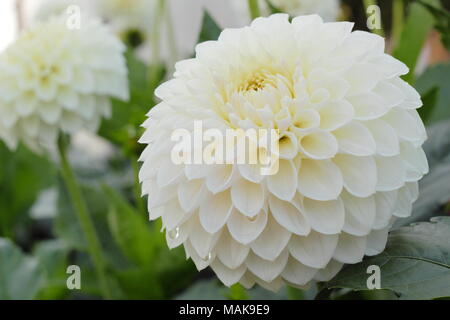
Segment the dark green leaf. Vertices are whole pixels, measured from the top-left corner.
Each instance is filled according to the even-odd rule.
[[[430,123],[450,118],[450,63],[445,64],[440,64],[427,69],[418,79],[415,85],[417,89],[424,99],[424,106],[418,111],[426,114],[423,120]],[[430,106],[425,99],[432,92],[435,91],[435,100],[434,105],[430,110]]]
[[[429,163],[430,171],[419,183],[419,187],[420,191],[418,200],[414,204],[411,216],[407,218],[397,220],[394,226],[397,227],[407,225],[413,222],[422,221],[426,221],[433,216],[446,214],[440,210],[450,199],[450,121],[444,121],[434,125],[428,129],[428,139],[423,146]]]
[[[203,19],[201,31],[199,36],[198,43],[204,42],[206,41],[217,40],[221,32],[221,29],[208,12],[205,10],[203,15]]]
[[[211,280],[202,280],[197,282],[185,291],[175,298],[178,300],[226,300],[227,288],[220,284],[216,278]]]
[[[327,283],[327,288],[350,288],[354,290],[367,290],[367,280],[369,276],[366,269],[371,265],[376,265],[380,267],[381,273],[381,288],[390,290],[396,293],[400,299],[431,299],[450,296],[450,217],[438,217],[429,222],[423,222],[396,230],[391,232],[385,251],[377,256],[365,258],[361,263],[346,266],[334,279]]]
[[[435,27],[441,34],[442,42],[448,50],[450,47],[450,12],[443,8],[437,7],[422,0],[417,1],[422,5],[434,16],[435,20]]]
[[[394,52],[394,56],[403,62],[409,67],[410,71],[404,78],[408,82],[412,83],[414,79],[414,73],[418,58],[426,41],[428,34],[431,30],[434,23],[434,19],[427,9],[417,3],[412,3],[409,7],[409,13],[398,44]],[[438,0],[426,0],[427,3],[438,4]]]

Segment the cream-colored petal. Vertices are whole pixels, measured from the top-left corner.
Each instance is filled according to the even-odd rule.
[[[307,198],[303,198],[303,210],[304,214],[312,229],[318,232],[325,234],[335,234],[340,233],[344,225],[345,219],[345,212],[342,200],[340,198],[336,200],[324,201],[319,201]]]
[[[316,159],[320,160],[332,158],[336,154],[338,150],[338,143],[334,135],[326,131],[317,131],[306,134],[300,141],[300,151],[307,157],[312,159]]]
[[[342,268],[344,264],[339,262],[335,260],[331,260],[325,268],[318,270],[317,274],[314,276],[314,280],[319,281],[329,281],[337,275],[337,274]]]
[[[258,238],[251,243],[251,247],[254,253],[263,259],[273,261],[279,256],[286,246],[291,236],[291,232],[290,232],[280,225],[269,215],[267,224],[265,228]]]
[[[203,200],[206,194],[203,180],[199,179],[195,180],[187,180],[179,184],[177,189],[178,197],[179,202],[182,209],[187,212],[190,212],[198,208],[200,204]]]
[[[214,195],[210,194],[207,196],[203,203],[200,204],[199,214],[200,222],[203,227],[207,232],[212,233],[216,233],[227,223],[228,219],[231,214],[233,208],[232,204],[229,189],[220,193]]]
[[[241,212],[245,215],[250,217],[254,216],[260,212],[264,205],[265,197],[263,188],[261,184],[256,184],[244,179],[240,179],[233,184],[231,188],[231,197],[233,205]]]
[[[372,231],[367,237],[367,245],[365,254],[369,256],[373,256],[379,254],[384,251],[385,248],[387,243],[388,238],[389,226],[388,228],[377,230]]]
[[[376,150],[376,146],[375,141],[370,132],[364,125],[358,122],[354,121],[340,128],[333,132],[334,135],[338,142],[339,148],[339,152],[353,155],[358,156],[369,156],[375,154]]]
[[[247,269],[245,265],[243,263],[240,267],[233,269],[231,269],[226,266],[222,263],[216,258],[210,265],[210,266],[216,274],[218,278],[222,281],[222,283],[229,287],[238,282],[242,277],[243,276]]]
[[[376,205],[376,216],[374,222],[373,229],[377,230],[382,229],[389,225],[392,214],[394,210],[397,199],[397,190],[386,192],[377,192],[374,196],[375,201]]]
[[[214,249],[217,255],[217,256],[224,265],[231,269],[235,269],[242,265],[246,259],[248,255],[250,248],[246,245],[244,245],[234,240],[227,230],[223,230],[221,236],[216,245]]]
[[[344,182],[344,186],[347,191],[352,194],[359,197],[366,197],[375,193],[377,184],[377,169],[375,161],[372,157],[357,157],[349,155],[339,154],[332,161],[338,166],[341,171]]]
[[[189,237],[189,241],[192,245],[198,255],[202,259],[206,259],[212,254],[212,250],[214,247],[217,241],[220,236],[220,232],[212,234],[207,232],[201,225],[198,217],[194,216],[190,219],[196,219],[196,222],[193,222],[192,228]]]
[[[346,233],[340,233],[338,244],[334,253],[333,258],[339,262],[344,263],[348,263],[352,264],[357,263],[361,261],[365,253],[366,247],[366,236],[361,237],[353,236]]]
[[[313,231],[310,234],[304,237],[295,235],[291,237],[288,247],[291,254],[298,261],[307,266],[320,269],[326,266],[332,257],[338,241],[338,234],[328,235]]]
[[[291,232],[298,235],[306,235],[310,232],[311,228],[308,223],[304,216],[294,205],[289,202],[270,196],[269,199],[269,207],[274,219],[282,226]]]
[[[269,191],[274,195],[280,199],[288,201],[293,198],[297,190],[297,181],[298,183],[297,175],[297,171],[292,161],[290,160],[279,160],[279,169],[277,173],[273,175],[269,175],[267,178],[267,186]]]
[[[287,250],[284,250],[275,260],[271,261],[260,258],[259,256],[251,252],[250,253],[246,260],[246,265],[251,272],[258,277],[267,282],[271,282],[277,278],[281,273],[285,267],[288,260],[289,254]]]
[[[227,224],[228,229],[233,238],[237,241],[243,244],[248,244],[257,238],[265,228],[267,223],[268,215],[265,210],[261,210],[256,216],[252,217],[248,217],[239,212],[236,208],[232,212]]]
[[[310,281],[311,281],[317,272],[317,269],[306,266],[291,257],[288,262],[281,276],[286,280],[297,285],[306,285]]]
[[[357,236],[364,236],[370,233],[376,216],[376,204],[373,196],[365,198],[359,198],[351,195],[347,193],[343,193],[341,197],[343,201],[345,210],[345,223],[343,229],[346,233]]]
[[[398,137],[394,129],[386,122],[379,119],[374,120],[365,122],[366,127],[369,129],[375,141],[376,145],[376,154],[383,156],[394,156],[400,154],[399,142]]]
[[[405,182],[406,178],[406,169],[404,163],[398,155],[394,157],[375,157],[377,168],[377,190],[382,191],[391,191],[399,188],[403,186]]]
[[[298,191],[304,196],[317,200],[323,201],[336,199],[341,192],[343,185],[343,178],[339,169],[335,164],[328,160],[317,160],[303,159],[299,172],[298,179]]]

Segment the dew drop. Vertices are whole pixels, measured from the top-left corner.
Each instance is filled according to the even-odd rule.
[[[210,251],[207,256],[204,258],[201,259],[206,262],[210,261],[212,257],[212,253]]]
[[[169,234],[168,235],[170,239],[175,240],[179,237],[180,233],[179,227],[176,228],[176,229],[169,231]]]

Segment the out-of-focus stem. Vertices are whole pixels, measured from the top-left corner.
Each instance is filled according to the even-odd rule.
[[[158,0],[156,6],[154,17],[154,21],[153,28],[151,36],[151,45],[152,53],[151,60],[149,64],[149,77],[151,89],[154,90],[157,85],[158,77],[160,70],[159,65],[161,61],[160,52],[160,39],[162,20],[164,15],[165,5],[165,0]]]
[[[403,29],[404,21],[404,0],[393,0],[393,4],[392,25],[392,40],[395,46],[397,44],[400,38]]]
[[[258,0],[248,0],[248,5],[250,13],[251,18],[252,20],[260,16],[260,10]]]
[[[167,29],[168,33],[168,37],[170,49],[170,56],[171,60],[169,66],[169,68],[174,68],[174,66],[177,61],[179,56],[178,54],[178,50],[175,36],[175,32],[173,24],[172,15],[170,5],[168,1],[165,8]],[[168,70],[171,71],[173,70]]]
[[[15,5],[17,24],[17,29],[19,32],[23,30],[24,28],[24,23],[23,4],[23,0],[16,0]]]
[[[109,286],[106,274],[106,266],[102,251],[101,245],[99,240],[92,220],[80,188],[76,181],[75,175],[67,158],[66,151],[66,145],[63,137],[60,137],[58,144],[58,149],[60,158],[62,175],[72,203],[73,207],[78,219],[87,241],[88,247],[88,251],[93,261],[94,267],[100,284],[100,288],[105,299],[112,299],[112,295]]]
[[[368,20],[370,17],[368,11],[367,13],[367,8],[374,5],[377,5],[377,1],[375,0],[363,0],[364,9]],[[371,31],[376,34],[382,36],[384,36],[382,21],[380,21],[380,29],[376,28],[372,29]],[[380,18],[381,20],[381,15]]]

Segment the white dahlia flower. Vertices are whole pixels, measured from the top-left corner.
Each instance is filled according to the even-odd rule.
[[[358,263],[366,255],[376,255],[384,250],[390,225],[396,217],[405,217],[411,214],[411,206],[418,196],[418,181],[428,170],[427,160],[421,146],[427,137],[424,126],[415,109],[422,105],[419,94],[399,77],[409,72],[405,65],[384,52],[384,39],[371,33],[352,30],[353,24],[348,22],[326,23],[317,15],[297,17],[290,23],[286,14],[279,14],[264,18],[257,18],[248,28],[224,30],[217,41],[204,42],[196,47],[196,58],[179,62],[173,79],[163,84],[155,92],[162,101],[149,112],[141,142],[148,144],[141,157],[143,163],[140,175],[144,194],[148,196],[150,219],[161,218],[170,249],[183,244],[187,255],[193,260],[199,270],[210,266],[226,286],[239,282],[248,288],[257,283],[266,288],[276,290],[284,283],[302,287],[313,280],[328,281],[346,264]],[[171,141],[172,131],[182,128],[191,133],[195,121],[203,120],[204,127],[233,130],[251,128],[278,129],[280,134],[279,167],[277,174],[263,176],[257,165],[235,164],[174,164],[171,155],[175,142]]]
[[[8,48],[0,56],[0,135],[11,148],[15,148],[20,140],[33,149],[53,148],[60,130],[70,134],[82,128],[96,131],[102,117],[109,117],[111,112],[110,97],[128,100],[128,85],[126,64],[123,54],[125,47],[105,26],[95,21],[85,21],[79,29],[72,29],[68,27],[66,19],[61,17],[53,17],[47,22],[38,24],[35,28],[26,31]]]
[[[295,16],[317,14],[321,16],[324,21],[331,22],[337,20],[341,12],[340,5],[340,0],[267,0],[258,0],[259,7],[263,16],[266,16],[270,14],[271,10],[267,2],[268,2],[273,6],[283,12],[287,13],[291,16]],[[248,4],[246,0],[233,0],[232,4],[241,15],[241,20],[248,20],[249,12]]]

